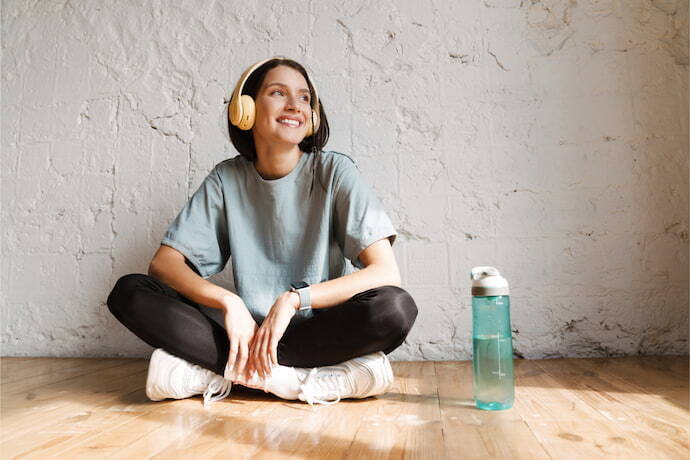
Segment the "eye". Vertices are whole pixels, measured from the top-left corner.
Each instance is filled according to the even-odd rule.
[[[306,94],[304,94],[299,96],[299,97],[303,102],[308,103],[310,102],[310,95]],[[284,94],[283,90],[277,89],[270,91],[269,95],[273,96],[273,95],[277,93],[281,95],[285,95]]]

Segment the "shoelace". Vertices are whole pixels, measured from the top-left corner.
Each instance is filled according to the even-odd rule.
[[[232,382],[216,374],[211,380],[208,385],[206,390],[203,394],[205,408],[210,407],[211,403],[226,398],[229,394],[232,386]],[[214,393],[218,393],[214,397]]]
[[[343,380],[347,381],[346,371],[338,369],[328,369],[312,368],[301,386],[301,394],[304,398],[312,407],[314,403],[329,405],[335,404],[339,402],[342,396]],[[333,395],[336,399],[326,399]]]

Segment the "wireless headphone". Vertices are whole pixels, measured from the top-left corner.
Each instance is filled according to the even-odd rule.
[[[263,64],[273,59],[285,59],[285,56],[274,56],[274,57],[257,62],[246,70],[240,78],[233,92],[228,109],[230,122],[235,126],[242,130],[250,130],[254,125],[256,113],[255,102],[250,95],[241,94],[245,82],[254,71]],[[319,106],[318,95],[315,87],[307,75],[307,78],[313,89],[314,95],[311,106],[312,110],[311,123],[307,129],[306,137],[312,136],[319,129]]]

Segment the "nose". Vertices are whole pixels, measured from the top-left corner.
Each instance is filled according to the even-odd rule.
[[[287,99],[286,106],[289,110],[297,112],[299,111],[299,107],[293,95],[291,97]]]

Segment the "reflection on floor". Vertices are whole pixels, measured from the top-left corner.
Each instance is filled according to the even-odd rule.
[[[521,457],[526,458],[597,458],[607,456],[626,458],[689,458],[688,357],[628,357],[589,359],[515,360],[516,400],[514,408],[499,413],[477,410],[472,403],[472,362],[395,362],[396,387],[384,396],[362,400],[346,400],[332,406],[310,406],[300,402],[284,401],[263,393],[234,387],[230,397],[204,410],[201,397],[152,403],[143,394],[148,361],[127,359],[2,358],[2,398],[0,450],[2,458],[35,457],[88,458],[110,456],[118,458],[170,457],[239,458],[247,457],[382,458],[422,457],[447,458]]]

